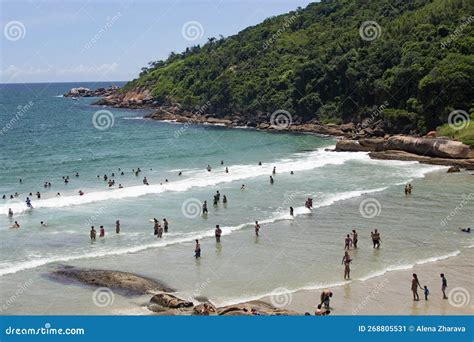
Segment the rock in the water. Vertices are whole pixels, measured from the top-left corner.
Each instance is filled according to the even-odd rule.
[[[192,307],[194,303],[187,301],[183,300],[172,295],[165,293],[161,293],[153,296],[150,300],[151,303],[153,303],[157,304],[162,307],[167,308],[183,308]]]
[[[354,152],[367,152],[372,150],[369,147],[363,146],[356,140],[347,140],[343,139],[345,140],[339,140],[336,142],[336,146],[335,150],[337,151]]]
[[[83,269],[72,267],[61,267],[61,268],[52,272],[53,278],[66,278],[80,282],[84,284],[101,287],[107,287],[113,289],[123,290],[125,292],[132,294],[144,294],[155,291],[165,291],[172,292],[174,290],[154,280],[125,272],[104,270],[87,269]]]
[[[453,173],[460,172],[460,168],[457,166],[451,166],[447,171],[447,173]]]

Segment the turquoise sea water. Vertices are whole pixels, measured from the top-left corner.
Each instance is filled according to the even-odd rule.
[[[145,298],[129,298],[117,293],[113,304],[101,308],[92,303],[92,288],[53,282],[47,274],[59,265],[112,269],[133,272],[163,281],[186,297],[206,296],[219,305],[263,296],[281,288],[291,292],[304,288],[315,288],[342,283],[342,258],[345,235],[355,228],[359,233],[359,249],[350,253],[354,257],[352,279],[366,279],[386,271],[455,255],[473,244],[472,236],[458,232],[458,227],[472,226],[474,214],[474,177],[468,172],[446,175],[446,168],[409,162],[372,160],[364,153],[337,153],[324,151],[336,143],[333,137],[263,132],[249,129],[229,129],[224,127],[188,125],[144,120],[145,111],[92,107],[93,98],[64,98],[59,96],[74,86],[100,87],[110,84],[29,84],[25,85],[0,85],[0,194],[8,197],[0,202],[0,295],[6,299],[2,310],[8,313],[126,313],[142,304]],[[163,239],[156,239],[150,220],[168,218],[170,229]],[[92,244],[89,239],[90,225],[105,225],[106,235]],[[375,227],[382,233],[382,248],[373,251],[369,234]],[[218,190],[228,198],[228,205],[212,206],[212,196]],[[201,239],[202,257],[198,262],[193,257],[195,238]],[[216,246],[213,230],[218,223],[223,229],[222,243]],[[403,187],[407,181],[414,185],[414,194],[405,198]],[[197,213],[203,200],[208,201],[209,211],[207,217]],[[102,177],[113,173],[116,186],[109,187]],[[253,225],[258,219],[262,226],[259,239],[255,238]],[[304,209],[304,200],[312,196],[315,209]],[[30,191],[34,209],[27,209],[24,202]],[[277,170],[273,186],[268,180],[275,165]],[[114,222],[121,221],[121,234],[115,234]],[[20,229],[9,228],[13,221],[19,221]],[[288,206],[296,208],[294,218],[289,215]],[[131,171],[138,168],[143,170],[138,177]],[[13,219],[6,216],[10,207],[14,213]],[[69,184],[64,183],[62,176],[70,176]],[[144,185],[142,179],[146,176],[150,185]],[[44,188],[44,182],[51,182],[53,186]],[[212,166],[212,172],[205,171],[208,164]],[[17,191],[20,196],[9,199]],[[14,295],[23,287],[22,295]],[[41,200],[34,195],[41,192]]]

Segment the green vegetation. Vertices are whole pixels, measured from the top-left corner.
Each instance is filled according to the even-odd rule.
[[[455,109],[466,110],[474,107],[474,86],[471,79],[474,74],[474,17],[474,2],[470,0],[411,0],[371,1],[336,0],[314,3],[286,14],[270,18],[258,25],[244,29],[236,35],[226,38],[212,38],[203,46],[194,46],[181,53],[172,53],[166,61],[151,62],[149,67],[143,68],[140,77],[130,82],[124,87],[124,91],[140,87],[149,89],[159,104],[179,103],[187,110],[210,101],[210,111],[218,116],[233,115],[244,115],[248,117],[271,113],[281,108],[292,113],[294,122],[304,122],[314,119],[323,122],[360,122],[365,118],[370,118],[376,108],[386,102],[386,109],[376,117],[383,119],[384,129],[389,132],[426,132],[446,123],[449,113]],[[377,36],[374,40],[363,40],[358,30],[365,21],[375,21],[381,29],[371,32]],[[472,123],[467,132],[472,135]]]
[[[466,121],[461,124],[462,129],[455,129],[455,127],[446,124],[438,128],[437,133],[440,136],[445,136],[461,141],[466,144],[473,148],[474,148],[474,114],[471,114],[471,118],[470,121]]]

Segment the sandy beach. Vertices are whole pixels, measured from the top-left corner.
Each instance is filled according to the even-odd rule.
[[[458,255],[441,261],[417,265],[411,269],[391,271],[379,276],[363,281],[354,281],[347,284],[329,289],[334,293],[331,303],[332,310],[331,315],[472,315],[474,311],[474,301],[472,297],[474,292],[474,268],[473,264],[474,248],[466,248]],[[314,308],[319,302],[321,290],[306,290],[292,294],[290,303],[286,308],[314,314]],[[428,301],[424,300],[423,292],[419,289],[420,301],[416,302],[412,300],[411,283],[412,273],[417,273],[422,286],[427,285],[430,292]],[[445,273],[448,283],[447,293],[450,298],[446,301],[442,298],[440,273]],[[265,301],[271,302],[271,298],[266,296]],[[356,273],[357,269],[353,266],[352,273]],[[341,278],[344,273],[341,265]]]

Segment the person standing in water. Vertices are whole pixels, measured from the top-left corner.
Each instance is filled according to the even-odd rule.
[[[355,250],[357,247],[358,238],[358,234],[357,234],[356,230],[352,230],[352,243],[354,247]]]
[[[195,258],[197,259],[201,257],[201,249],[200,244],[198,239],[196,239],[195,242]]]
[[[96,231],[93,225],[92,227],[91,225],[90,236],[91,241],[95,241],[96,239]]]
[[[13,212],[11,208],[9,208],[8,211],[8,215],[9,217],[13,217]]]
[[[290,216],[294,216],[294,208],[290,206],[289,211],[290,209]]]
[[[202,206],[202,212],[203,214],[207,214],[208,212],[207,205],[207,201],[204,201],[203,205]]]
[[[441,273],[440,276],[442,280],[442,287],[441,287],[443,295],[443,299],[448,299],[448,298],[445,292],[447,288],[447,279],[445,277],[444,273]]]
[[[216,225],[215,232],[216,243],[220,243],[220,239],[222,234],[222,231],[219,225]]]
[[[276,173],[276,168],[274,165],[272,173],[274,176]]]
[[[255,221],[255,233],[258,238],[259,235],[260,226],[258,222],[258,221]]]
[[[350,279],[350,263],[352,260],[350,257],[348,252],[346,251],[344,256],[342,260],[342,264],[345,266],[344,275],[344,279]]]
[[[154,223],[154,235],[158,235],[159,225],[160,227],[159,221],[155,218],[153,219]]]
[[[118,220],[117,219],[115,224],[116,232],[118,235],[120,232],[120,221]]]
[[[168,222],[166,218],[163,219],[164,227],[164,233],[167,233],[168,231]]]
[[[223,197],[223,204],[227,204],[227,198],[225,194]]]
[[[163,234],[163,230],[162,226],[158,223],[157,236],[157,238],[162,238]]]
[[[352,243],[352,239],[351,239],[349,234],[347,234],[345,240],[345,245],[344,249],[345,249],[349,250]]]
[[[270,184],[274,184],[274,180],[272,176],[270,176]]]
[[[216,195],[215,196],[218,202],[219,200],[220,202],[220,192],[218,191],[216,191]]]
[[[377,248],[377,250],[380,246],[381,241],[380,234],[377,230],[376,228],[374,231],[374,232],[371,233],[371,235],[373,242],[373,248]]]
[[[104,226],[100,226],[99,235],[99,237],[105,237],[105,230]]]
[[[411,289],[413,293],[413,300],[415,301],[419,301],[419,297],[418,292],[417,293],[418,288],[423,289],[421,286],[417,276],[417,274],[413,273],[413,276],[411,285]]]
[[[229,173],[228,167],[225,168],[225,173]]]

